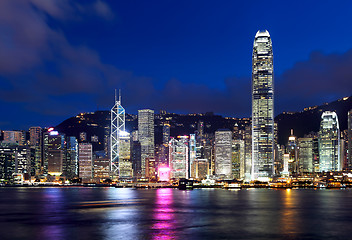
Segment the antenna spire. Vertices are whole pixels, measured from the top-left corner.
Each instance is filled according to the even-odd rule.
[[[117,90],[115,88],[115,103],[117,100]]]
[[[119,89],[119,101],[121,105],[121,89]]]

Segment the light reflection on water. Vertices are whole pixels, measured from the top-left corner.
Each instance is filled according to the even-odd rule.
[[[202,189],[190,191],[180,191],[176,189],[137,190],[129,189],[100,188],[0,188],[0,240],[15,239],[82,239],[87,240],[98,239],[249,239],[348,239],[352,221],[350,215],[352,211],[352,189],[342,190],[324,190],[302,189],[283,190],[255,189],[232,191],[217,189]]]

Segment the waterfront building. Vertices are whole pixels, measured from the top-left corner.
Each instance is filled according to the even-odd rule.
[[[190,134],[189,143],[189,166],[190,166],[188,175],[192,177],[192,172],[193,162],[196,158],[196,138],[195,134]]]
[[[95,181],[97,182],[101,182],[107,179],[109,179],[110,173],[110,159],[103,154],[102,154],[99,152],[95,152],[94,155],[94,159],[93,176]]]
[[[59,176],[63,173],[63,166],[65,147],[65,138],[63,134],[59,134],[58,132],[51,128],[48,130],[49,131],[44,133],[43,140],[43,173],[46,177],[46,175]]]
[[[25,136],[22,131],[3,131],[3,142],[6,143],[16,143],[21,146],[24,145],[25,141]]]
[[[209,164],[207,159],[195,159],[192,163],[192,170],[191,175],[192,173],[192,178],[199,180],[206,179],[209,174]]]
[[[232,177],[232,133],[230,130],[226,129],[220,129],[215,132],[215,173],[218,177],[228,179]]]
[[[63,175],[69,178],[77,177],[78,175],[78,142],[76,138],[77,137],[71,136],[66,138],[66,156],[64,160],[63,169]]]
[[[347,151],[348,155],[347,162],[347,168],[348,170],[352,170],[352,108],[348,113],[348,135],[347,146],[348,150]]]
[[[114,105],[111,110],[111,119],[110,128],[111,126],[110,133],[110,154],[111,168],[110,166],[111,174],[112,178],[118,178],[119,174],[119,153],[120,149],[119,145],[120,145],[119,141],[120,133],[125,131],[125,109],[122,107],[121,102],[121,94],[119,94],[119,98],[117,98],[116,91],[115,89],[115,101]]]
[[[252,180],[261,179],[265,180],[273,176],[274,170],[274,150],[274,100],[273,77],[273,55],[271,38],[269,32],[265,30],[266,31],[258,31],[256,34],[253,46],[252,67],[252,167],[251,176]]]
[[[175,179],[185,178],[189,178],[189,145],[188,136],[179,136],[179,140],[172,138],[171,139],[169,143],[169,160],[170,174],[170,178]]]
[[[307,137],[303,138],[298,138],[298,163],[299,163],[298,167],[298,171],[300,174],[305,173],[310,173],[314,172],[314,139],[311,137]]]
[[[142,177],[146,177],[146,158],[154,158],[154,111],[149,109],[144,109],[142,110],[138,110],[138,137],[141,147],[141,175]]]
[[[243,179],[245,176],[245,157],[244,140],[239,139],[235,139],[232,143],[232,178],[239,179]]]
[[[167,145],[168,145],[170,138],[170,124],[167,122],[166,121],[163,125],[163,129],[162,144]]]
[[[132,167],[131,154],[131,142],[130,144],[131,137],[129,133],[125,131],[120,131],[119,142],[119,166],[120,164],[119,171],[120,171],[119,178],[122,179],[132,179],[133,175]]]
[[[289,154],[289,170],[290,174],[294,174],[298,173],[298,155],[297,140],[296,136],[293,135],[293,129],[291,129],[291,134],[289,137],[287,147],[286,149],[288,154]]]
[[[320,129],[319,134],[319,158],[320,156],[319,168],[320,172],[327,171],[339,171],[343,169],[340,162],[340,134],[338,118],[336,112],[324,111],[321,117]]]
[[[246,125],[245,128],[244,138],[245,150],[245,179],[246,181],[250,181],[251,179],[251,174],[252,156],[252,132],[251,125]]]
[[[79,143],[79,176],[82,180],[83,184],[85,182],[90,182],[93,176],[93,159],[92,144],[90,143]]]

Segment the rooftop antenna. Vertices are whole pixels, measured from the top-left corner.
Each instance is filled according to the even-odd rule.
[[[119,89],[119,101],[121,105],[121,89]]]
[[[115,103],[117,100],[117,90],[115,88]]]

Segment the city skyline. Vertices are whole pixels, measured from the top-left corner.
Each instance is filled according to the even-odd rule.
[[[266,6],[270,14],[265,18],[256,17],[262,8],[262,4],[234,3],[228,0],[218,4],[211,1],[172,4],[161,2],[157,4],[143,3],[135,4],[104,1],[71,1],[32,1],[25,2],[1,1],[2,24],[0,32],[3,37],[2,45],[3,53],[0,57],[0,81],[1,85],[0,110],[5,113],[0,122],[0,129],[23,129],[33,126],[57,125],[65,119],[81,112],[90,112],[99,109],[109,110],[114,88],[122,88],[124,105],[128,113],[136,113],[138,109],[149,108],[157,110],[166,109],[171,112],[183,113],[212,111],[225,116],[236,117],[250,117],[250,57],[252,36],[259,29],[268,29],[277,43],[273,49],[275,56],[275,81],[277,93],[275,103],[275,115],[283,111],[295,111],[350,95],[351,85],[349,67],[352,57],[348,26],[350,21],[342,12],[349,8],[319,2],[319,8],[314,13],[302,11],[299,19],[294,21],[298,7],[273,1]],[[325,19],[323,12],[327,11],[340,12],[339,19]],[[307,5],[315,6],[314,0]],[[311,25],[305,26],[308,19]],[[276,21],[284,16],[283,21]],[[345,1],[346,6],[352,4]]]

